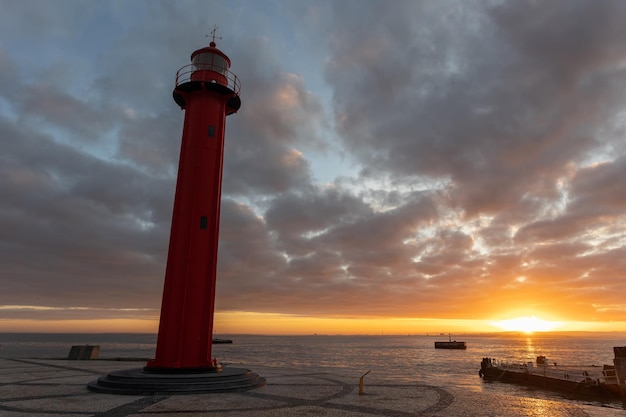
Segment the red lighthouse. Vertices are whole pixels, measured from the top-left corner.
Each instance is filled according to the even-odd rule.
[[[87,385],[89,390],[102,393],[139,395],[224,392],[254,389],[265,385],[265,379],[245,368],[221,367],[212,357],[212,341],[220,209],[225,117],[236,112],[241,106],[239,80],[230,70],[230,59],[218,49],[214,41],[209,46],[195,51],[191,56],[191,64],[181,68],[177,73],[175,88],[173,94],[175,102],[185,111],[181,148],[159,329],[155,358],[144,367],[110,372]]]
[[[209,46],[191,53],[191,63],[177,71],[174,100],[185,112],[175,198],[158,336],[155,359],[148,363],[147,368],[194,369],[217,370],[212,358],[212,341],[220,210],[225,121],[227,115],[235,113],[241,107],[239,79],[230,71],[230,60],[212,41]]]

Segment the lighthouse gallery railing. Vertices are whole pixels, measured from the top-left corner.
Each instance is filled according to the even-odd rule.
[[[225,78],[227,87],[234,91],[236,95],[239,95],[241,87],[240,85],[240,81],[236,75],[224,67],[211,64],[190,64],[183,67],[178,70],[176,76],[176,87],[182,84],[192,81],[192,74],[197,73],[193,77],[193,81],[217,82],[223,84],[220,80],[220,78]],[[217,73],[217,77],[210,77],[211,72]],[[199,79],[198,74],[202,74]]]

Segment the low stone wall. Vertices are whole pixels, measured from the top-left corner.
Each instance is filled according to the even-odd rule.
[[[75,345],[77,346],[72,346],[69,354],[67,359],[72,360],[84,360],[97,359],[99,354],[100,346],[96,345]]]

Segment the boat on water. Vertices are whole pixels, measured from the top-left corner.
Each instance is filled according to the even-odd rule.
[[[465,342],[464,341],[460,341],[452,340],[451,335],[449,335],[449,341],[435,341],[434,344],[435,349],[466,349],[467,347]]]
[[[213,338],[212,341],[213,344],[232,344],[233,342],[232,340],[228,339],[217,338]]]
[[[479,374],[485,381],[497,381],[517,383],[544,389],[558,391],[568,394],[572,397],[624,398],[626,391],[624,384],[625,375],[621,375],[626,369],[626,356],[623,358],[619,357],[622,351],[626,354],[626,347],[620,348],[614,348],[616,358],[613,365],[593,366],[568,366],[555,363],[551,364],[545,356],[538,356],[535,363],[531,362],[523,363],[510,363],[492,358],[483,358]]]

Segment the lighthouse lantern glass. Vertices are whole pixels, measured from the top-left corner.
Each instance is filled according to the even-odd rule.
[[[221,56],[217,54],[211,53],[200,53],[195,55],[193,59],[193,63],[198,70],[211,70],[222,74],[226,74],[227,69],[228,65],[225,59]]]

